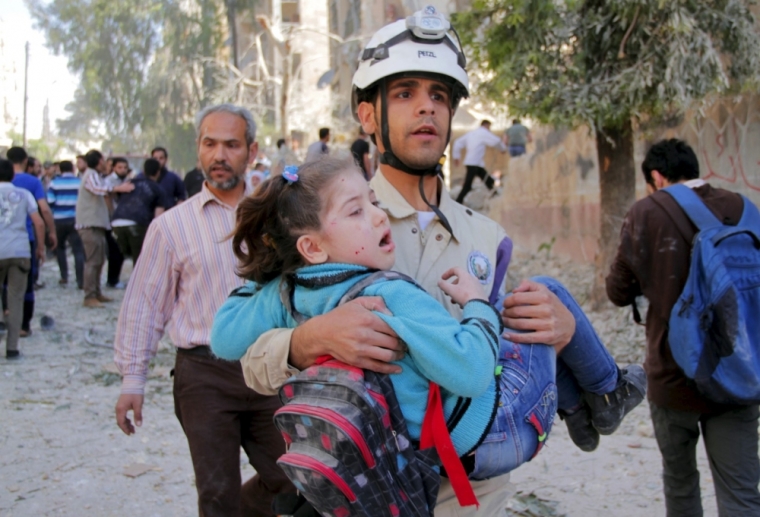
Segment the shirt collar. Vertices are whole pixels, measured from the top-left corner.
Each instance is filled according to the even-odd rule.
[[[698,188],[706,184],[704,180],[700,178],[695,178],[697,179],[694,179],[683,182],[683,186],[684,185],[692,189]]]
[[[210,190],[207,185],[207,183],[204,179],[201,190],[197,195],[199,198],[199,212],[202,212],[205,207],[208,203],[213,202],[225,207],[235,210],[236,208],[225,203],[218,199]],[[244,181],[245,185],[244,197],[250,196],[253,192],[248,183]]]
[[[395,187],[385,178],[379,168],[371,180],[370,184],[376,195],[379,202],[380,207],[387,211],[389,215],[397,219],[401,219],[409,217],[413,215],[417,217],[417,210],[409,204]],[[452,200],[441,179],[437,178],[440,192],[440,198],[439,209],[448,220],[453,232],[452,236],[458,241],[458,236],[460,232],[456,202]],[[435,224],[440,219],[436,216],[431,224]]]

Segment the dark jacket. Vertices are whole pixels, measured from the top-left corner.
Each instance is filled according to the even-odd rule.
[[[612,302],[620,307],[630,305],[638,295],[644,295],[650,303],[646,319],[647,350],[645,364],[648,380],[648,399],[658,406],[675,410],[712,413],[726,409],[707,400],[697,392],[692,381],[686,377],[673,359],[668,342],[668,323],[671,311],[683,289],[689,272],[691,245],[697,229],[673,198],[665,192],[659,191],[633,204],[624,221],[618,251],[606,281],[607,294]],[[706,184],[694,189],[718,219],[729,225],[736,225],[742,216],[743,200],[738,194]],[[656,200],[668,209],[663,209]]]
[[[156,182],[141,175],[134,178],[132,182],[135,186],[134,190],[128,193],[120,195],[117,206],[112,216],[112,220],[122,219],[127,220],[134,221],[137,225],[147,227],[153,219],[156,207],[168,208],[170,203],[166,194],[157,182]]]

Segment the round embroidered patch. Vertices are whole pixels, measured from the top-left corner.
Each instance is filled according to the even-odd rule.
[[[469,254],[467,261],[467,268],[469,273],[478,278],[483,285],[487,285],[491,279],[493,272],[492,266],[488,258],[480,251],[474,251]]]

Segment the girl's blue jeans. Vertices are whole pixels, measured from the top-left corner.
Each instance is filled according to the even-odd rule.
[[[548,277],[534,277],[533,280],[544,285],[553,292],[575,317],[576,329],[570,342],[557,358],[553,347],[545,345],[520,345],[501,338],[498,364],[501,368],[499,383],[499,402],[493,424],[481,445],[475,451],[475,467],[469,478],[481,480],[501,475],[532,459],[541,449],[551,429],[557,409],[573,410],[580,404],[583,391],[602,395],[614,390],[618,379],[618,368],[575,299],[560,282]],[[496,303],[499,311],[507,294]]]

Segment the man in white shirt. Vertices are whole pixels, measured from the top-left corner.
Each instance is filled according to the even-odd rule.
[[[490,131],[491,121],[483,120],[480,127],[463,135],[453,144],[453,158],[455,166],[459,166],[462,150],[466,149],[464,164],[466,168],[466,175],[463,187],[455,201],[462,203],[472,187],[472,182],[476,176],[482,179],[490,191],[494,189],[494,180],[486,170],[484,160],[486,147],[496,147],[504,154],[508,149],[501,139]]]

